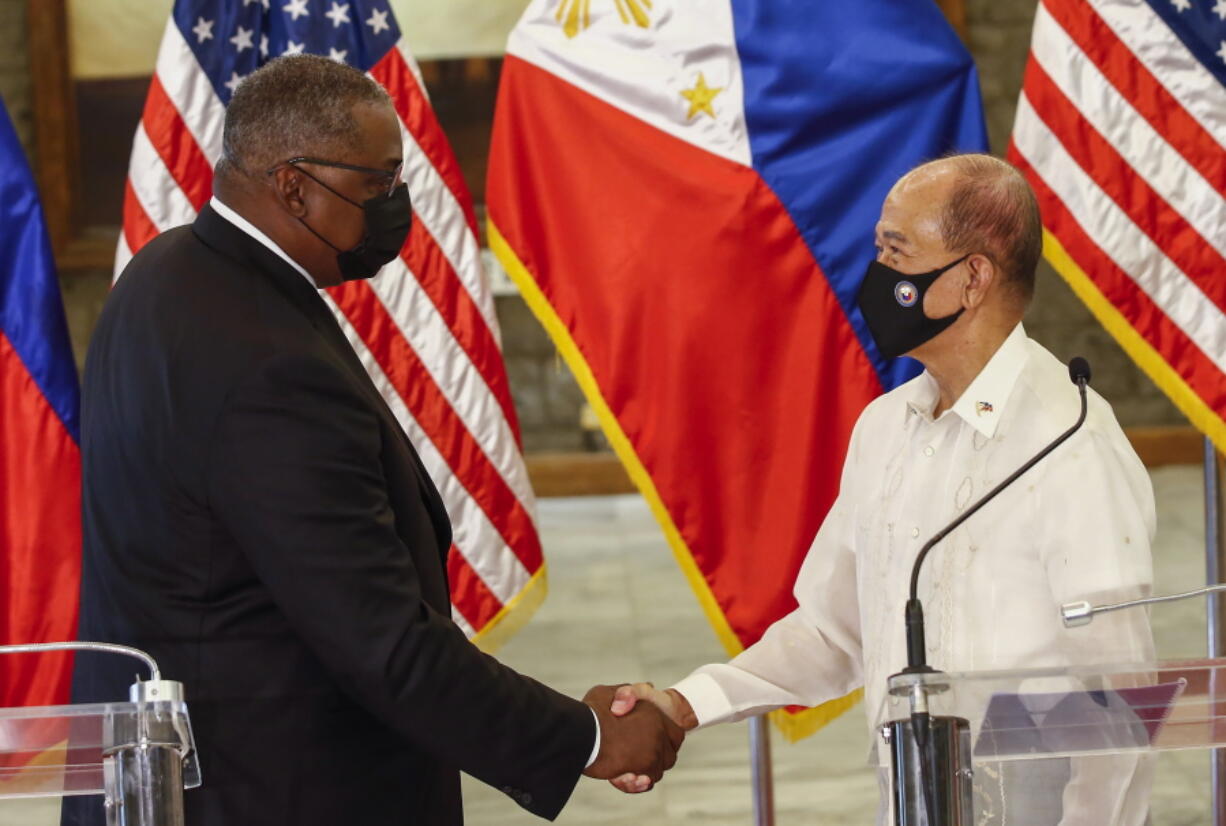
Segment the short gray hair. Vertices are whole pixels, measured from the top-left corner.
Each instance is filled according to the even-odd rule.
[[[980,253],[985,255],[1004,273],[1004,280],[1024,305],[1033,297],[1036,269],[1042,250],[1042,226],[1038,204],[1033,190],[1020,171],[1005,161],[987,154],[964,154],[950,156],[934,163],[951,164],[958,178],[941,215],[941,234],[946,247],[954,253]]]
[[[226,110],[223,131],[223,163],[251,175],[258,174],[287,159],[299,155],[336,155],[357,147],[361,137],[352,113],[356,104],[391,105],[390,97],[379,84],[353,67],[317,55],[297,55],[273,59],[239,83]]]

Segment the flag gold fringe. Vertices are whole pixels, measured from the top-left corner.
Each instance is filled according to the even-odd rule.
[[[522,590],[507,603],[471,638],[471,642],[487,654],[493,654],[500,648],[530,620],[542,603],[548,592],[547,566],[543,563]]]
[[[1219,452],[1226,453],[1226,422],[1195,393],[1178,373],[1131,324],[1102,293],[1093,281],[1072,258],[1054,234],[1045,228],[1042,236],[1044,257],[1063,278],[1096,318],[1140,368],[1171,400],[1182,413],[1213,442]]]
[[[659,494],[652,479],[604,398],[594,374],[576,343],[533,277],[491,219],[487,221],[487,237],[490,248],[517,287],[524,300],[545,329],[575,377],[588,402],[595,413],[610,444],[629,475],[646,500],[660,525],[677,561],[721,643],[731,657],[744,650],[741,642],[733,631]],[[771,713],[771,719],[787,740],[794,742],[813,734],[860,701],[862,692],[858,690],[846,696],[798,713],[791,713],[781,710]]]

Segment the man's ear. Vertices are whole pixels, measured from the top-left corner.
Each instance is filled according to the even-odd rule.
[[[303,186],[305,176],[293,166],[287,164],[276,169],[273,173],[273,187],[276,198],[287,211],[292,215],[300,218],[306,215],[307,211],[304,196]]]
[[[963,306],[971,310],[981,305],[995,282],[1000,276],[999,270],[994,262],[986,256],[981,254],[971,254],[966,261],[966,269],[968,276],[963,288]]]

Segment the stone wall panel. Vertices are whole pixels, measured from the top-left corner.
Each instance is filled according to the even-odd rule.
[[[26,0],[0,0],[0,95],[29,158],[33,160],[33,137],[31,99],[31,80],[29,66],[29,56],[26,38]]]

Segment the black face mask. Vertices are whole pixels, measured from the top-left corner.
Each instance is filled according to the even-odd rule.
[[[935,319],[927,317],[923,311],[924,296],[940,276],[967,258],[968,254],[941,268],[923,274],[903,274],[875,260],[869,265],[857,299],[857,303],[881,354],[886,358],[895,358],[911,351],[935,337],[953,324],[962,313],[964,308],[947,317]]]
[[[385,194],[372,197],[359,204],[333,188],[298,165],[298,169],[334,195],[363,210],[365,228],[363,236],[356,246],[348,250],[341,250],[302,219],[297,219],[313,234],[338,252],[336,260],[344,281],[372,278],[385,265],[397,257],[410,231],[412,220],[411,202],[406,183],[401,183]],[[339,164],[327,164],[342,168],[361,169]]]

